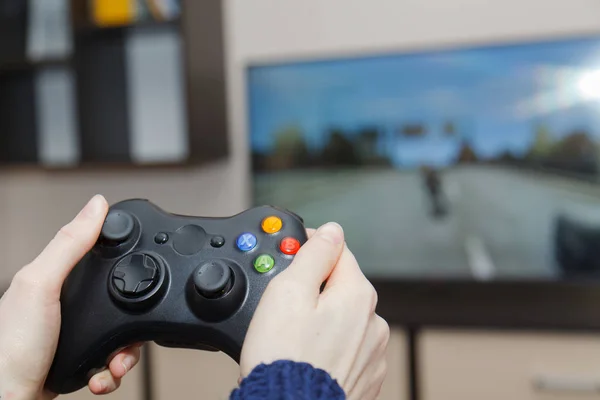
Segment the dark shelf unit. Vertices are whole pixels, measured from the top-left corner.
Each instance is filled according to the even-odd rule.
[[[71,58],[66,57],[64,58],[53,58],[37,61],[20,60],[10,61],[0,63],[0,77],[17,73],[30,72],[47,68],[66,68],[70,66],[72,61]]]
[[[150,20],[137,22],[132,24],[108,26],[101,27],[88,22],[81,23],[80,25],[75,28],[78,35],[100,35],[117,31],[126,31],[134,29],[145,29],[149,30],[162,29],[170,27],[181,27],[182,19],[180,18],[161,21]]]
[[[20,70],[16,69],[11,73],[0,78],[0,160],[5,163],[35,163],[37,159],[36,135],[37,129],[36,119],[31,117],[35,114],[35,92],[33,74],[32,70],[24,69]]]
[[[112,167],[127,168],[141,168],[161,166],[194,166],[219,160],[228,156],[229,146],[227,134],[223,20],[222,3],[217,0],[200,1],[183,0],[180,18],[164,21],[141,21],[129,25],[102,27],[93,24],[86,1],[70,0],[70,19],[71,55],[41,60],[29,60],[12,57],[9,62],[0,58],[0,168],[28,167],[63,170]],[[133,35],[153,37],[164,35],[177,38],[179,60],[169,60],[172,64],[181,66],[177,78],[181,83],[177,102],[171,102],[166,96],[164,103],[174,116],[182,155],[148,160],[135,156],[133,138],[151,123],[138,122],[146,115],[152,117],[147,99],[153,89],[132,93],[131,39]],[[69,112],[72,122],[77,154],[76,160],[62,163],[47,163],[41,156],[43,130],[48,129],[40,115],[55,116],[57,112],[40,110],[40,75],[52,73],[67,75],[64,80],[71,83],[71,88],[63,90],[71,95],[73,106]],[[161,82],[156,77],[161,71],[150,66],[149,81],[141,84],[136,76],[135,88],[148,87]],[[15,34],[15,47],[24,47],[27,41]],[[169,127],[165,122],[163,140],[169,144]],[[161,110],[160,95],[149,105]],[[145,104],[147,109],[140,110],[140,105],[135,106],[137,99]],[[52,77],[46,77],[47,87],[52,85]],[[177,80],[173,76],[169,82]],[[45,142],[53,140],[46,137]]]

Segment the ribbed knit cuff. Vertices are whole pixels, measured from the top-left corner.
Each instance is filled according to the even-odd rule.
[[[309,364],[282,360],[267,365],[263,364],[257,366],[242,382],[239,388],[232,392],[229,400],[345,400],[346,396],[343,390],[333,378],[324,370],[313,367]]]

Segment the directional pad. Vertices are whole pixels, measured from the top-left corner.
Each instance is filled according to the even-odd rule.
[[[112,277],[112,282],[117,291],[123,295],[129,297],[140,297],[155,287],[158,282],[160,273],[158,262],[152,257],[146,254],[140,253],[136,253],[122,259],[113,270]]]

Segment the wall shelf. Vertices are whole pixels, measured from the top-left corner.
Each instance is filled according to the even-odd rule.
[[[181,18],[161,21],[150,20],[137,22],[131,24],[117,25],[111,26],[98,26],[88,22],[74,28],[78,35],[100,35],[116,31],[124,31],[138,29],[154,30],[166,28],[179,27],[181,24]]]
[[[43,60],[34,61],[26,60],[22,60],[0,63],[0,76],[2,75],[14,73],[29,72],[46,68],[64,67],[68,67],[72,61],[71,58],[66,57],[62,58],[51,58]]]
[[[147,20],[119,26],[96,26],[91,20],[87,2],[76,0],[63,0],[68,3],[70,50],[66,55],[37,60],[27,60],[27,37],[31,27],[23,26],[27,18],[22,17],[12,25],[14,42],[8,43],[9,56],[3,56],[0,42],[0,167],[30,166],[53,170],[97,166],[118,166],[155,167],[159,165],[198,165],[222,159],[228,155],[222,3],[217,0],[199,1],[183,0],[181,15],[177,18],[163,21]],[[21,48],[22,57],[13,57],[16,48]]]

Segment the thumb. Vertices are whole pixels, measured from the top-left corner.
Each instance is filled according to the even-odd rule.
[[[328,278],[335,266],[342,253],[344,246],[344,234],[341,226],[336,223],[330,222],[320,227],[301,248],[296,255],[293,262],[282,274],[287,274],[289,278],[299,283],[308,285],[313,287],[318,296],[321,284]]]
[[[70,223],[62,227],[56,235],[39,255],[27,267],[27,273],[35,274],[40,285],[50,290],[59,292],[64,281],[73,268],[95,244],[102,228],[108,209],[108,204],[102,195],[95,195]]]

